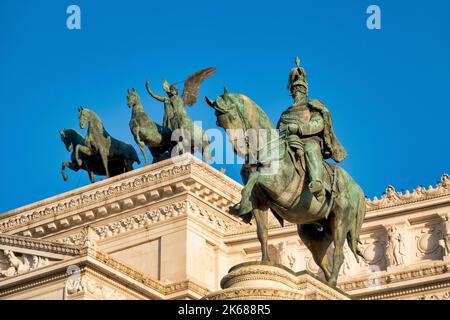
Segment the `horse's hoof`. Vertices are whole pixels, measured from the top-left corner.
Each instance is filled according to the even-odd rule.
[[[68,176],[67,175],[63,175],[63,180],[66,181],[68,180]]]
[[[328,283],[328,285],[332,287],[336,287],[337,283],[337,280],[329,280]]]
[[[239,205],[233,205],[235,206],[230,206],[229,208],[229,212],[230,214],[235,216],[239,216],[240,212],[240,210]]]

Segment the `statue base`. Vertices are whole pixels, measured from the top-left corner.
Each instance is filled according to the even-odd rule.
[[[340,290],[332,287],[322,281],[307,271],[295,272],[285,266],[270,262],[246,262],[235,266],[230,269],[228,274],[222,279],[221,286],[223,290],[211,293],[203,298],[209,300],[348,300],[352,298]]]

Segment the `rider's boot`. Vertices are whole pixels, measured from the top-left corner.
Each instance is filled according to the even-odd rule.
[[[325,194],[325,189],[323,185],[323,166],[322,162],[323,158],[321,152],[320,146],[317,142],[309,141],[305,147],[306,163],[308,174],[310,179],[309,188],[311,192],[317,200],[317,201],[323,205],[326,199]]]

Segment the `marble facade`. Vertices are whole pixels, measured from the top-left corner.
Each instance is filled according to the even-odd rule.
[[[223,289],[221,282],[231,268],[242,263],[260,260],[260,249],[254,225],[247,225],[227,213],[228,206],[238,203],[242,186],[219,171],[189,155],[184,155],[89,185],[0,215],[0,299],[199,299],[203,297],[212,297]],[[450,177],[444,174],[436,186],[427,188],[419,187],[412,191],[397,192],[393,186],[388,186],[384,195],[367,201],[367,212],[361,235],[361,245],[368,260],[357,263],[347,248],[347,259],[341,270],[338,286],[340,290],[353,299],[450,299],[450,221]],[[269,243],[272,260],[296,272],[306,271],[320,279],[322,276],[311,255],[299,239],[295,225],[287,223],[283,229],[275,219],[270,219]],[[293,280],[292,275],[285,273],[281,276],[297,283],[317,280]]]

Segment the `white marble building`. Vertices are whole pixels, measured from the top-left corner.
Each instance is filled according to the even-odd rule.
[[[254,225],[247,225],[227,214],[228,207],[239,201],[241,185],[202,161],[174,162],[171,159],[89,185],[0,215],[0,299],[198,299],[221,290],[220,283],[231,267],[246,261],[257,261],[260,257],[260,249]],[[354,299],[450,299],[450,177],[444,174],[437,186],[399,193],[390,185],[382,197],[367,201],[367,212],[361,235],[362,247],[370,262],[357,262],[347,249],[347,259],[341,270],[338,287]],[[297,235],[295,225],[288,224],[283,228],[272,218],[269,244],[272,259],[295,271],[307,270],[321,277],[319,269]],[[195,159],[189,155],[186,159]]]

